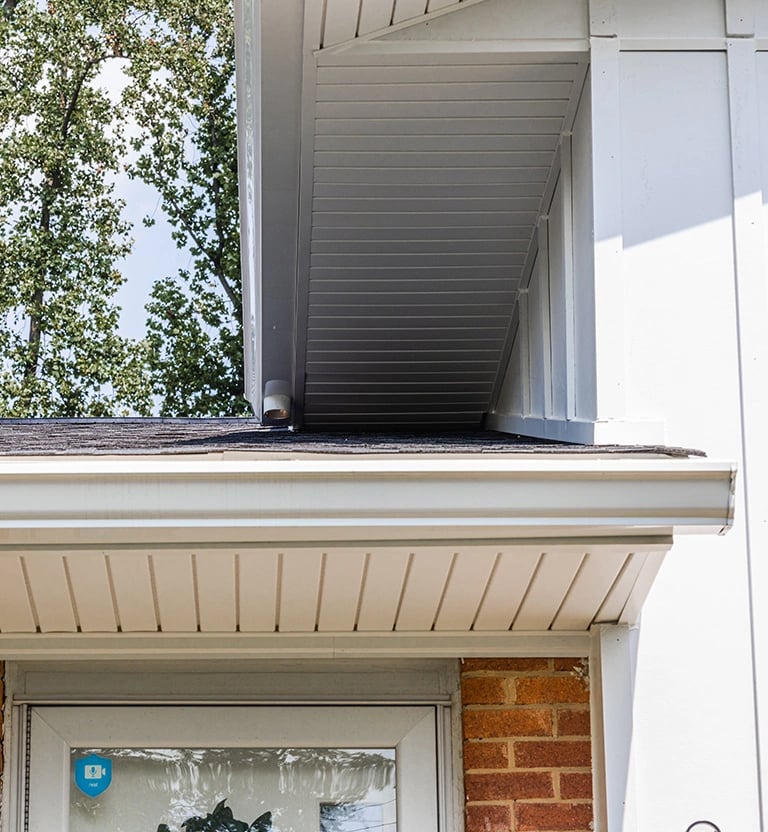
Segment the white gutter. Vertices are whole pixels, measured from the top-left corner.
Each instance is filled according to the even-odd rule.
[[[404,457],[393,458],[325,457],[313,459],[194,459],[144,458],[138,459],[8,458],[0,464],[0,544],[13,544],[50,539],[66,542],[68,533],[88,534],[128,543],[150,533],[156,539],[185,530],[196,539],[267,541],[372,539],[376,540],[475,539],[631,533],[654,534],[687,531],[721,533],[733,523],[733,464],[699,459],[492,458]]]

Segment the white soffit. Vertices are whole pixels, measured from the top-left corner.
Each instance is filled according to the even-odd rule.
[[[478,427],[489,407],[530,244],[553,171],[561,134],[571,128],[587,68],[582,3],[561,3],[565,22],[557,21],[529,0],[466,0],[460,3],[395,0],[324,0],[307,5],[305,102],[303,178],[313,186],[302,194],[300,250],[308,252],[300,266],[296,399],[304,425],[322,427]]]
[[[314,183],[303,412],[306,425],[479,425],[490,403],[506,335],[560,136],[573,113],[586,70],[578,55],[520,63],[517,55],[473,56],[458,64],[442,55],[403,55],[368,58],[342,53],[334,66],[319,66],[314,141]]]
[[[586,631],[594,622],[634,622],[674,530],[723,531],[732,521],[732,467],[702,460],[420,459],[89,460],[5,461],[0,468],[0,653],[16,635],[93,634],[191,634],[357,636],[426,634],[565,633]]]
[[[479,0],[315,0],[320,9],[315,18],[318,23],[318,31],[313,34],[319,48],[324,49],[371,35],[381,35],[397,29],[404,24],[409,26],[424,20],[434,19],[437,15],[447,13],[476,4]]]

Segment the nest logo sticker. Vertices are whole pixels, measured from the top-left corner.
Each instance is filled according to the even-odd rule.
[[[112,782],[112,760],[92,754],[75,761],[75,784],[82,793],[90,797],[96,797],[105,792]]]

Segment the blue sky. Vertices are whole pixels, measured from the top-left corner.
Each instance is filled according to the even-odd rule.
[[[117,195],[127,201],[123,216],[134,226],[131,235],[134,240],[133,252],[118,266],[127,279],[115,298],[122,310],[120,331],[125,337],[140,338],[145,334],[145,307],[152,285],[155,280],[174,275],[189,264],[189,253],[177,249],[171,238],[171,229],[166,221],[159,204],[159,197],[153,189],[141,182],[129,180],[126,175],[117,180]],[[145,216],[153,216],[157,223],[151,228],[144,227],[142,221]]]
[[[154,281],[175,274],[190,263],[189,253],[178,249],[171,238],[171,229],[161,210],[159,196],[153,188],[122,173],[115,181],[117,197],[125,201],[124,217],[132,226],[131,236],[135,242],[131,254],[117,266],[127,279],[116,296],[116,302],[121,308],[120,332],[123,336],[140,339],[145,335],[145,306]],[[121,60],[107,61],[96,82],[115,100],[119,99],[126,82]],[[155,218],[155,225],[147,229],[143,224],[143,219],[146,215]],[[127,125],[128,136],[132,133],[131,125]],[[133,153],[125,159],[130,162]]]

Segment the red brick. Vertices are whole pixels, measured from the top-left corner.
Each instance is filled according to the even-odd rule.
[[[562,830],[589,830],[593,821],[592,804],[533,804],[517,804],[515,812],[518,832],[540,832],[545,829],[549,832],[558,832]]]
[[[497,677],[482,676],[480,677],[463,677],[461,685],[462,704],[504,704],[505,698],[504,679]]]
[[[515,680],[515,701],[519,704],[571,703],[587,703],[589,699],[589,690],[584,680],[574,676],[567,676],[563,677],[531,677],[519,678]]]
[[[554,796],[552,776],[549,772],[500,772],[484,774],[466,774],[465,779],[465,790],[467,801],[508,801],[517,799],[546,798]]]
[[[554,671],[566,671],[571,672],[575,671],[582,672],[582,670],[585,666],[585,659],[581,657],[577,657],[573,658],[554,658]]]
[[[551,736],[553,728],[552,721],[552,714],[549,710],[537,709],[464,709],[463,714],[464,739],[473,739],[536,736]]]
[[[588,773],[564,772],[560,774],[560,796],[565,799],[584,799],[591,800],[593,796],[592,783],[592,776]]]
[[[531,671],[546,671],[550,669],[549,659],[543,658],[468,658],[461,661],[461,672],[488,671],[526,672]]]
[[[466,742],[463,747],[464,770],[477,769],[508,769],[508,743],[494,742]]]
[[[591,763],[591,745],[589,741],[577,741],[527,741],[514,743],[514,765],[521,768],[566,767],[589,767]]]
[[[591,736],[590,714],[588,710],[567,710],[563,709],[558,711],[557,724],[558,736]]]
[[[512,827],[510,807],[504,806],[493,806],[471,805],[466,807],[465,816],[465,832],[511,832]]]

